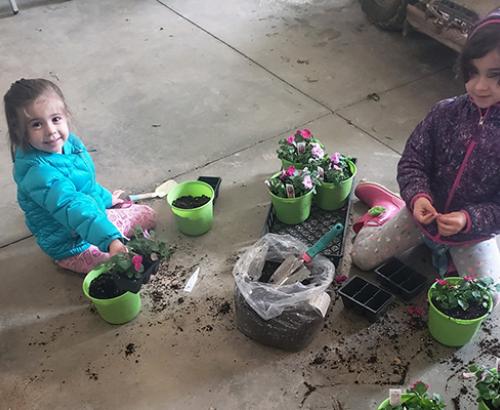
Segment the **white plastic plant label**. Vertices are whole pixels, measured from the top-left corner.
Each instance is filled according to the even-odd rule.
[[[200,267],[197,267],[191,276],[188,280],[184,288],[184,291],[187,292],[191,292],[193,289],[197,282],[200,269]]]
[[[497,357],[496,360],[496,366],[497,372],[499,372],[500,374],[500,358]]]
[[[300,142],[298,143],[297,144],[297,150],[299,154],[301,154],[305,153],[306,147],[306,143],[304,142]]]
[[[389,404],[392,406],[396,406],[401,404],[402,390],[400,389],[390,389],[389,392]]]
[[[286,184],[285,187],[286,187],[287,197],[290,198],[295,198],[295,191],[293,185],[289,184]]]
[[[326,318],[326,314],[329,306],[331,302],[331,298],[328,293],[324,292],[321,293],[315,296],[310,299],[309,304],[313,307],[317,308],[321,313],[324,319],[325,316]]]

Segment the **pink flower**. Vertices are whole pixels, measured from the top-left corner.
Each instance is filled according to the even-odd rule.
[[[463,277],[464,280],[468,282],[471,282],[475,280],[476,278],[476,276],[474,275],[467,275]]]
[[[296,171],[295,167],[292,165],[291,167],[290,165],[286,171],[286,176],[289,176],[290,177],[294,175]]]
[[[304,129],[300,130],[300,132],[301,136],[305,139],[310,139],[312,136],[312,134],[310,130],[308,129]]]
[[[134,265],[134,269],[138,272],[139,272],[142,264],[143,257],[139,255],[136,255],[132,257],[132,264]]]
[[[436,279],[435,282],[440,285],[443,286],[447,286],[448,284],[449,283],[445,280],[441,279]]]
[[[308,175],[306,175],[303,179],[303,186],[307,189],[312,189],[313,187],[313,183],[311,177]]]
[[[339,275],[335,276],[335,279],[334,279],[337,284],[340,284],[346,281],[349,278],[345,275]]]
[[[287,137],[287,142],[289,145],[293,145],[295,142],[295,136],[293,135],[291,135]]]
[[[324,151],[319,144],[314,144],[311,150],[311,153],[313,157],[318,158],[322,158],[324,155]]]
[[[428,390],[430,386],[427,384],[421,381],[418,381],[416,382],[412,385],[410,386],[411,390],[415,390],[416,389],[418,385],[422,385],[425,386],[426,391]]]
[[[407,311],[408,315],[414,317],[423,317],[425,313],[425,310],[421,307],[410,305],[409,307],[408,305]]]
[[[341,155],[339,152],[336,152],[331,155],[330,159],[333,164],[338,164],[340,163],[340,159]]]

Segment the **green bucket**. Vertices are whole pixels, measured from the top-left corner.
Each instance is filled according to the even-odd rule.
[[[128,322],[135,318],[139,313],[141,309],[141,299],[139,293],[128,292],[114,298],[106,299],[98,299],[90,296],[89,291],[90,284],[92,280],[100,275],[104,272],[104,268],[100,268],[91,271],[85,276],[82,287],[85,296],[92,301],[102,319],[111,324],[123,324]]]
[[[431,294],[437,283],[433,283],[428,292],[429,311],[428,314],[428,328],[433,338],[443,345],[453,347],[459,347],[464,345],[472,339],[478,330],[481,324],[490,313],[493,307],[493,302],[490,296],[488,312],[482,316],[478,318],[468,320],[464,319],[455,319],[441,312],[434,304],[431,299]],[[449,282],[453,284],[463,280],[464,279],[460,277],[445,278]]]
[[[175,218],[177,229],[186,235],[193,236],[199,236],[209,231],[213,224],[213,209],[214,189],[208,184],[201,181],[186,181],[175,186],[167,195],[167,201]],[[183,209],[173,206],[173,202],[178,198],[185,196],[191,196],[195,197],[203,195],[210,197],[210,201],[202,206],[191,209]]]
[[[330,211],[338,209],[342,207],[347,199],[351,191],[354,178],[357,172],[357,167],[352,161],[348,161],[352,176],[338,184],[324,182],[319,186],[317,188],[317,194],[315,197],[315,202],[321,209]]]
[[[390,399],[388,398],[387,397],[377,408],[377,410],[383,410],[387,409],[390,403]],[[401,396],[401,402],[403,405],[406,401],[412,397],[413,397],[413,394],[411,393],[403,393]]]
[[[276,214],[276,217],[282,222],[286,224],[298,224],[303,222],[308,218],[310,214],[313,192],[311,191],[301,197],[293,198],[282,198],[275,195],[269,191],[271,198],[272,204]]]

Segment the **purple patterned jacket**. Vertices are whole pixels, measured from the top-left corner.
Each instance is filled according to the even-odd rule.
[[[419,225],[424,234],[435,242],[450,245],[460,245],[482,241],[500,232],[500,104],[495,105],[482,112],[465,94],[438,102],[422,122],[418,125],[409,138],[399,163],[397,179],[401,194],[409,209],[413,209],[413,202],[422,195],[429,198],[438,212],[466,211],[467,225],[461,233],[447,237],[440,237],[435,221],[427,226]]]

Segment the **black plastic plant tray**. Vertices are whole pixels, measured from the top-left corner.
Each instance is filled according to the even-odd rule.
[[[427,282],[427,278],[423,275],[417,272],[396,258],[392,258],[384,264],[376,268],[375,271],[380,282],[382,284],[405,300],[410,300],[426,288]]]
[[[356,311],[364,316],[371,321],[376,321],[387,309],[394,299],[393,295],[374,284],[358,276],[354,276],[344,285],[338,291],[341,296],[345,307]]]
[[[200,181],[205,182],[211,186],[214,190],[214,203],[218,196],[221,183],[221,179],[220,177],[206,176],[201,176],[197,179]]]

